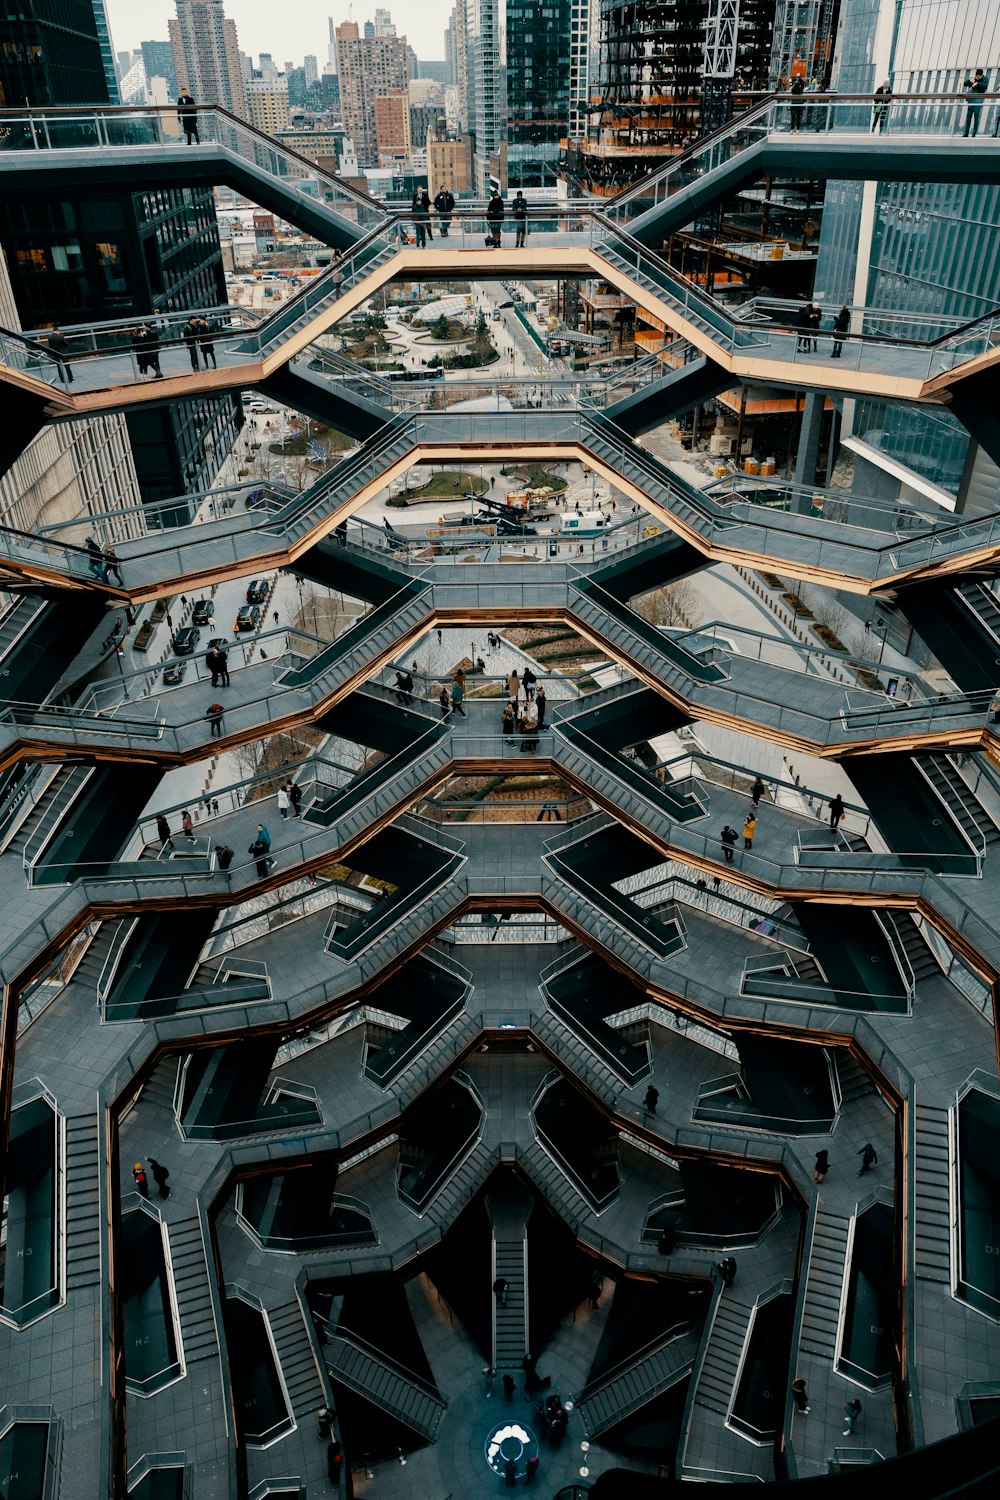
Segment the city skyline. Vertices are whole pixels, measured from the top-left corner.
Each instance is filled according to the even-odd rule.
[[[331,15],[336,25],[350,18],[362,24],[367,19],[374,19],[375,6],[350,5],[348,0],[324,1],[311,7],[295,7],[281,15],[280,24],[276,25],[273,5],[266,0],[226,0],[225,15],[236,23],[241,51],[257,56],[261,50],[271,53],[280,66],[289,57],[298,67],[309,53],[325,59],[328,42],[327,21]],[[172,0],[106,0],[114,51],[135,50],[143,40],[166,38],[168,20],[176,15]],[[418,7],[406,2],[388,6],[399,35],[406,35],[418,58],[441,60],[444,56],[444,37],[454,0],[429,0]]]

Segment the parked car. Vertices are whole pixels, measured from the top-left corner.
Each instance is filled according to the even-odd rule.
[[[223,647],[228,647],[230,643],[228,637],[214,637],[209,640],[206,648],[206,652],[210,650],[217,650]]]
[[[193,626],[179,628],[174,633],[172,643],[174,653],[178,656],[189,655],[193,653],[200,639],[201,631]]]
[[[162,676],[162,680],[165,685],[174,685],[183,681],[189,664],[187,660],[173,660],[165,666]]]
[[[214,602],[207,597],[196,601],[192,614],[192,623],[197,626],[210,624],[214,616]]]
[[[239,610],[235,623],[235,629],[239,632],[258,629],[261,621],[262,611],[257,605],[252,606],[245,606]]]
[[[246,600],[248,604],[257,604],[265,602],[268,596],[268,581],[264,579],[253,579],[246,589]]]

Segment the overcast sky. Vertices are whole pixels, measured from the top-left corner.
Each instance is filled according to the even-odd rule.
[[[236,22],[241,50],[257,57],[261,51],[270,52],[280,68],[287,58],[300,67],[305,54],[316,54],[321,69],[327,57],[328,39],[327,17],[332,15],[337,23],[351,17],[360,24],[367,18],[374,18],[376,0],[356,0],[351,9],[347,0],[291,0],[282,6],[273,0],[225,0],[225,14]],[[377,0],[389,9],[399,34],[405,34],[420,59],[439,60],[444,58],[443,34],[455,0]],[[168,19],[177,13],[173,0],[106,0],[115,50],[134,50],[142,40],[166,40]]]

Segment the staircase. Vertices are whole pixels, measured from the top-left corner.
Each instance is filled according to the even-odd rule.
[[[303,1311],[297,1300],[293,1300],[275,1309],[268,1309],[268,1317],[280,1368],[293,1414],[300,1421],[326,1403],[326,1395],[311,1341],[305,1324]]]
[[[66,1283],[68,1291],[97,1284],[101,1277],[101,1235],[99,1122],[96,1111],[91,1114],[67,1117],[65,1124],[66,1154]]]
[[[108,957],[112,949],[120,922],[112,918],[101,922],[72,975],[73,983],[79,983],[96,995],[97,985]]]
[[[959,584],[957,591],[964,605],[979,621],[1000,646],[1000,604],[992,590],[987,586],[975,580],[969,580]]]
[[[540,1041],[550,1049],[553,1055],[564,1062],[569,1061],[576,1072],[581,1071],[591,1080],[591,1086],[603,1086],[610,1098],[616,1096],[624,1081],[630,1088],[638,1079],[616,1073],[604,1060],[601,1054],[592,1049],[562,1018],[549,1008],[535,1021],[534,1030]],[[639,1077],[648,1077],[653,1071],[651,1063]]]
[[[915,1270],[918,1278],[950,1285],[951,1275],[949,1110],[917,1104],[915,1114],[914,1199],[915,1205]]]
[[[930,977],[940,977],[942,970],[936,958],[922,936],[910,912],[888,910],[880,914],[883,920],[891,923],[905,952],[915,979],[917,983]]]
[[[832,1054],[835,1060],[841,1095],[842,1107],[877,1091],[869,1074],[859,1062],[845,1049],[838,1049]]]
[[[425,1384],[387,1361],[373,1350],[364,1347],[351,1336],[338,1333],[330,1337],[324,1348],[324,1356],[331,1378],[366,1398],[376,1406],[404,1423],[429,1441],[433,1441],[447,1404]]]
[[[1000,829],[976,798],[947,753],[915,756],[915,765],[931,785],[953,820],[966,836],[973,847],[978,850],[984,840],[987,846],[1000,842]]]
[[[450,1178],[424,1208],[424,1215],[433,1208],[433,1221],[442,1231],[471,1199],[486,1180],[494,1165],[494,1152],[480,1140]]]
[[[508,1283],[505,1306],[493,1293],[493,1323],[492,1364],[497,1371],[520,1369],[523,1356],[529,1349],[527,1221],[531,1211],[532,1201],[526,1190],[516,1181],[508,1180],[491,1187],[486,1203],[492,1226],[492,1267],[493,1281],[502,1276]]]
[[[610,1377],[585,1388],[578,1399],[577,1411],[582,1415],[588,1437],[597,1437],[689,1375],[693,1367],[699,1344],[699,1334],[686,1331],[679,1334],[674,1332],[660,1345],[644,1350],[624,1368],[612,1373]]]
[[[169,1245],[182,1339],[185,1363],[189,1368],[199,1359],[219,1356],[219,1342],[211,1293],[210,1274],[200,1220],[196,1214],[170,1223],[168,1227]]]
[[[31,865],[71,804],[93,773],[93,767],[69,765],[60,767],[36,801],[7,846],[7,853],[21,859],[25,865]]]
[[[590,1215],[593,1211],[583,1195],[565,1174],[562,1169],[549,1155],[537,1139],[526,1146],[518,1148],[518,1160],[536,1187],[551,1206],[572,1225],[579,1221],[582,1214]]]
[[[800,1349],[832,1362],[836,1348],[842,1285],[846,1271],[846,1255],[850,1220],[820,1210],[816,1212],[808,1269],[800,1342]]]
[[[753,1309],[733,1298],[730,1293],[724,1292],[718,1301],[691,1407],[699,1407],[717,1414],[728,1415],[741,1358],[750,1324]]]
[[[45,606],[46,601],[28,596],[21,596],[16,599],[11,607],[5,612],[0,620],[0,661],[30,627],[35,618]]]

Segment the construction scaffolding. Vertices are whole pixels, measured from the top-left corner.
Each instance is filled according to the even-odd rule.
[[[591,105],[587,138],[570,144],[568,167],[591,192],[614,191],[663,164],[706,131],[705,107],[711,116],[718,116],[717,87],[708,81],[724,53],[733,95],[767,89],[776,0],[727,0],[720,10],[720,0],[601,0],[601,57],[597,100]]]

